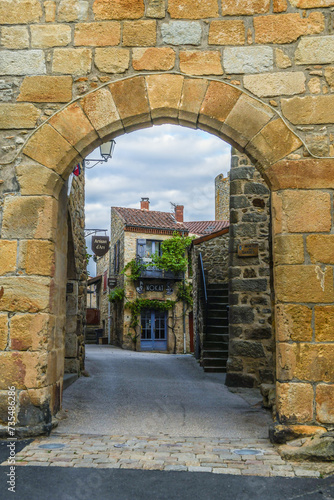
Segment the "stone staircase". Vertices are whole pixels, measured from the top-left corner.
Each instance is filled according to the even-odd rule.
[[[228,327],[228,284],[207,284],[208,309],[206,333],[203,340],[202,365],[205,372],[226,372],[226,365],[228,357],[228,344],[229,340]]]

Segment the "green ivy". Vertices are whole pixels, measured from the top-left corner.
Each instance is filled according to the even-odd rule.
[[[124,288],[119,287],[115,287],[117,288],[112,289],[109,295],[108,296],[108,300],[112,303],[114,303],[119,302],[123,300],[125,296],[125,292]]]
[[[161,245],[162,255],[155,254],[152,260],[152,264],[156,267],[167,271],[171,271],[175,273],[184,272],[186,271],[188,264],[188,259],[185,254],[185,250],[190,246],[193,239],[193,237],[185,237],[174,231],[172,238],[163,241]]]
[[[142,299],[138,298],[132,302],[126,302],[125,308],[130,309],[132,314],[130,323],[130,327],[134,329],[138,326],[139,322],[139,316],[142,310],[147,309],[153,309],[163,311],[167,311],[173,308],[176,302],[169,299],[165,301],[161,301],[152,299]]]
[[[192,283],[181,282],[178,287],[177,294],[177,300],[182,301],[183,301],[190,307],[194,306],[193,305],[192,284]]]
[[[129,278],[134,281],[140,278],[142,270],[146,267],[144,264],[134,258],[126,264],[126,265],[122,271],[122,274],[126,275]],[[126,274],[126,270],[127,271],[130,270],[130,274]]]

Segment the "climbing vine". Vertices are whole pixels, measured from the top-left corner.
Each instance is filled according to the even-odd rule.
[[[127,277],[133,281],[135,281],[140,278],[141,273],[144,268],[147,267],[146,265],[134,258],[126,264],[126,265],[122,271],[122,274],[126,275]],[[125,273],[129,270],[130,274]]]
[[[125,292],[124,288],[119,287],[115,287],[117,288],[112,289],[108,297],[109,302],[114,303],[119,302],[123,300],[125,296]]]
[[[185,253],[185,251],[191,244],[193,237],[185,237],[174,231],[172,238],[163,241],[161,245],[162,255],[154,254],[152,261],[153,265],[159,269],[162,269],[167,271],[171,271],[175,273],[184,272],[186,271],[188,264],[188,258]]]
[[[192,283],[188,283],[184,281],[180,283],[179,284],[177,292],[177,300],[182,301],[186,303],[188,307],[192,308],[193,304],[192,285]]]

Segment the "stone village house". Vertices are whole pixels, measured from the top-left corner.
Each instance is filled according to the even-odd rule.
[[[161,254],[161,245],[163,241],[170,238],[176,233],[188,237],[188,229],[183,222],[183,206],[176,206],[175,214],[167,212],[149,211],[149,198],[142,198],[140,209],[116,207],[111,207],[111,229],[110,250],[106,255],[97,259],[97,275],[101,275],[100,298],[101,324],[104,330],[104,337],[108,337],[108,342],[129,349],[156,351],[164,351],[172,353],[190,352],[189,323],[189,307],[184,306],[183,301],[178,301],[178,288],[188,276],[188,270],[184,275],[158,269],[151,266],[141,271],[139,277],[134,281],[128,277],[129,273],[122,273],[125,266],[134,259],[147,265],[151,262],[152,256],[156,253]],[[142,310],[139,315],[139,324],[132,328],[131,323],[133,313],[126,306],[126,302],[132,302],[137,299],[149,299],[163,302],[170,301],[176,301],[175,305],[170,311],[162,311],[154,308]],[[108,299],[108,295],[114,288],[124,290],[124,299],[111,304]],[[112,287],[108,288],[108,279],[112,281]]]

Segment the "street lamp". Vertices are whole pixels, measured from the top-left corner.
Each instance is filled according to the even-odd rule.
[[[84,168],[90,169],[92,168],[99,163],[106,162],[110,159],[111,159],[114,151],[115,145],[116,144],[115,140],[110,140],[100,145],[100,154],[102,158],[97,160],[98,159],[86,159],[83,161],[84,165]],[[91,166],[86,165],[92,162],[96,162]]]

